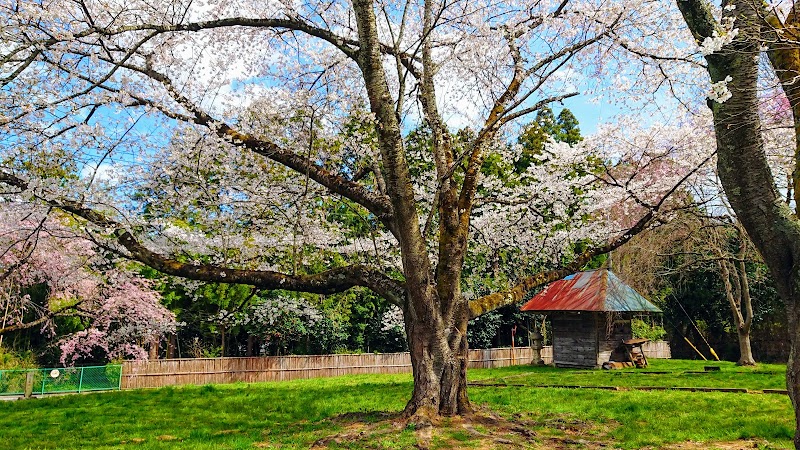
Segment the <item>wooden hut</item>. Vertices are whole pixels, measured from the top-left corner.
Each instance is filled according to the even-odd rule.
[[[552,327],[553,360],[556,367],[597,368],[609,360],[624,361],[628,359],[621,346],[622,342],[632,338],[631,319],[637,314],[662,312],[606,268],[572,274],[561,280],[551,283],[524,305],[520,310],[549,315]]]

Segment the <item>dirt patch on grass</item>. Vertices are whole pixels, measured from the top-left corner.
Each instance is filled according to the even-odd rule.
[[[607,425],[601,426],[593,423],[565,418],[556,418],[544,420],[534,420],[521,415],[505,418],[487,411],[481,411],[476,414],[442,419],[434,426],[410,423],[398,414],[374,413],[349,414],[330,419],[330,423],[340,429],[337,433],[318,440],[312,445],[311,449],[344,448],[374,449],[393,448],[440,449],[469,448],[482,450],[495,449],[569,449],[575,448],[590,449],[615,448],[607,443],[607,433],[610,429]]]
[[[620,448],[621,444],[610,437],[610,433],[620,425],[614,422],[599,423],[581,420],[568,416],[553,416],[543,417],[524,414],[502,417],[489,411],[483,410],[473,415],[441,419],[436,425],[417,426],[398,414],[376,412],[347,414],[326,420],[338,432],[314,442],[311,449],[382,449],[413,448],[421,450],[458,449],[466,448],[481,450],[512,450],[521,449],[544,450],[600,450]],[[648,447],[644,450],[741,450],[750,449],[777,450],[781,448],[762,440],[738,440],[722,442],[686,442]]]
[[[159,441],[174,441],[178,439],[176,436],[168,435],[161,435],[155,438]]]
[[[383,446],[375,444],[398,433],[404,426],[399,415],[382,412],[363,412],[361,413],[346,413],[324,421],[332,427],[341,429],[338,433],[319,439],[313,444],[310,449],[341,448],[353,448],[357,444],[365,444],[361,448],[383,448]]]

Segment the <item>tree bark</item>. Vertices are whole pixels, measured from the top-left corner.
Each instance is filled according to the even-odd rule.
[[[166,358],[170,359],[175,357],[175,353],[177,338],[175,334],[170,334],[167,339]]]
[[[159,352],[160,340],[157,336],[150,339],[148,354],[148,359],[155,360],[159,359]]]
[[[414,391],[403,413],[415,423],[428,424],[438,416],[448,416],[468,414],[473,412],[467,395],[466,376],[468,360],[468,346],[466,332],[468,317],[466,302],[462,302],[454,320],[444,324],[442,315],[430,310],[430,314],[416,314],[410,311],[405,313],[405,320],[414,377]],[[429,299],[431,305],[438,303],[435,299]]]
[[[752,350],[749,330],[746,331],[739,329],[737,335],[738,333],[738,339],[740,352],[740,356],[738,362],[737,360],[737,365],[742,366],[752,366],[756,365]]]
[[[371,110],[378,122],[378,141],[385,170],[386,190],[391,202],[393,214],[389,227],[399,243],[405,282],[404,315],[414,377],[414,391],[404,413],[414,423],[429,424],[441,415],[453,415],[468,412],[470,408],[466,392],[466,375],[467,353],[466,328],[469,315],[466,301],[460,293],[460,274],[466,243],[465,239],[468,221],[461,221],[454,205],[440,206],[440,213],[445,212],[444,226],[440,227],[439,246],[439,267],[434,271],[421,230],[409,168],[405,157],[404,144],[383,64],[373,2],[369,0],[355,0],[353,4],[361,47],[356,58],[364,79]],[[441,154],[447,144],[445,138],[434,144],[433,154]],[[436,112],[428,110],[425,119],[436,122],[439,118],[431,116]],[[452,188],[445,191],[449,198],[455,197]],[[465,205],[465,211],[469,211],[472,205]]]

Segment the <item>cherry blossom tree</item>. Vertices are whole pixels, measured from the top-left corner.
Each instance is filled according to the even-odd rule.
[[[85,313],[90,319],[90,325],[85,329],[62,338],[58,343],[61,353],[61,364],[75,363],[83,358],[121,359],[125,358],[148,359],[148,354],[144,348],[144,344],[150,344],[176,331],[175,315],[160,303],[160,295],[149,287],[146,281],[140,278],[129,276],[106,281],[108,287],[100,299],[93,299],[83,303],[92,303],[84,306],[89,312]]]
[[[223,2],[118,3],[57,0],[48,4],[17,0],[3,6],[0,135],[4,145],[0,182],[8,186],[6,197],[59,209],[79,220],[88,236],[120,254],[168,274],[195,280],[245,284],[261,288],[327,294],[358,287],[369,288],[402,309],[413,367],[414,391],[404,413],[422,424],[437,416],[471,413],[466,388],[467,320],[503,305],[518,302],[533,288],[579,269],[594,256],[619,247],[664,210],[666,198],[705,156],[678,154],[668,139],[642,133],[619,149],[610,131],[576,145],[552,143],[522,173],[513,170],[523,151],[514,138],[527,115],[579,93],[563,80],[570,72],[598,76],[620,69],[619,81],[632,94],[654,91],[665,82],[678,89],[666,74],[683,70],[678,57],[650,53],[661,45],[653,30],[676,29],[678,22],[655,1],[423,1]],[[482,248],[514,247],[533,257],[498,290],[467,296],[462,290],[464,260]],[[610,220],[608,208],[619,208],[625,221]]]
[[[75,314],[80,304],[86,299],[96,296],[99,288],[96,278],[85,269],[96,255],[86,241],[68,239],[75,234],[48,219],[46,215],[38,216],[32,215],[30,210],[13,205],[3,208],[0,235],[2,239],[2,258],[0,262],[2,269],[2,302],[3,316],[0,334],[39,326],[45,334],[53,334],[52,320],[55,316]],[[32,298],[31,288],[43,284],[45,301]]]
[[[279,356],[285,349],[288,343],[309,335],[314,326],[323,318],[322,314],[316,309],[303,300],[285,297],[264,299],[256,303],[247,311],[238,318],[239,323],[249,329],[252,334],[261,337],[267,346],[275,349]]]
[[[73,363],[83,357],[112,359],[126,357],[147,358],[141,344],[157,336],[175,332],[175,316],[160,303],[160,295],[150,287],[148,281],[126,271],[117,269],[99,254],[93,243],[77,237],[71,229],[59,220],[49,216],[50,212],[22,207],[22,205],[3,204],[0,224],[0,310],[2,314],[0,337],[12,332],[34,328],[50,338],[57,336],[56,317],[77,317],[86,325],[82,331],[62,337],[59,342],[62,364]]]

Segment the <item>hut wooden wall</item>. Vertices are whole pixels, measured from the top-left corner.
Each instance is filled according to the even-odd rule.
[[[592,368],[597,366],[598,351],[597,314],[585,312],[567,312],[565,313],[555,313],[551,315],[554,362],[556,367],[569,367]]]
[[[632,338],[631,316],[627,314],[620,314],[610,315],[603,313],[582,312],[584,313],[557,313],[551,315],[553,339],[554,362],[557,367],[598,368],[605,362],[611,360],[619,360],[623,355],[612,355],[615,349],[619,347],[621,341]],[[662,341],[644,344],[643,349],[648,358],[662,358],[667,359],[671,357],[669,343]]]

